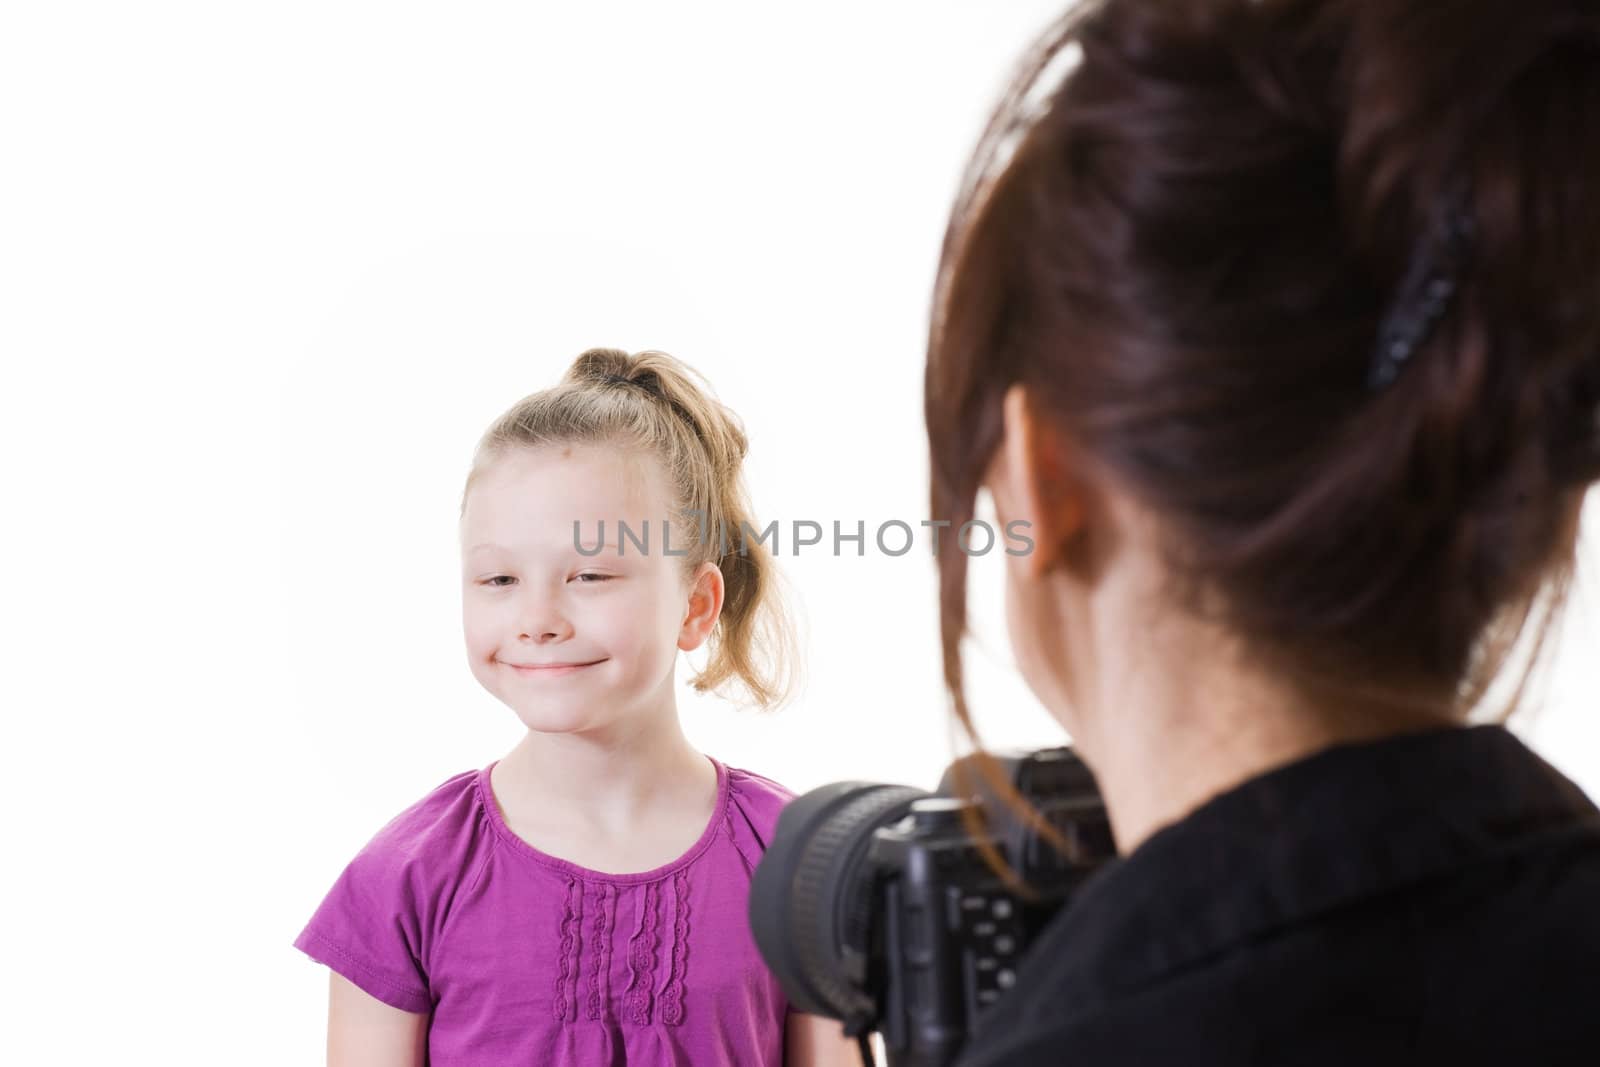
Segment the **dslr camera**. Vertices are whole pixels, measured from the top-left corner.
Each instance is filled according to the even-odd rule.
[[[847,1035],[857,1038],[865,1064],[875,1063],[868,1034],[879,1032],[891,1067],[932,1067],[952,1063],[988,1008],[1012,986],[1031,942],[1098,865],[1115,854],[1103,801],[1088,769],[1067,745],[1024,754],[993,757],[1006,783],[1039,814],[1035,820],[1018,817],[978,772],[976,755],[959,759],[946,770],[935,793],[907,786],[859,781],[833,782],[794,798],[782,811],[772,840],[754,874],[749,904],[751,929],[759,950],[796,1009],[841,1020]],[[1004,880],[984,859],[985,846],[1022,880]]]

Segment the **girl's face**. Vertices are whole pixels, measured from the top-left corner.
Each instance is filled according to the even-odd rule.
[[[470,491],[462,521],[464,630],[470,669],[484,687],[514,710],[529,729],[562,733],[596,732],[671,704],[676,651],[696,648],[708,637],[722,602],[721,574],[714,563],[702,563],[692,583],[684,578],[684,558],[663,552],[663,524],[669,516],[662,472],[653,460],[631,461],[612,448],[564,444],[508,453],[482,472]],[[689,547],[695,531],[673,522],[670,545],[675,554]],[[579,552],[594,550],[604,520],[604,546],[594,555]],[[633,538],[620,540],[618,522],[626,522]]]

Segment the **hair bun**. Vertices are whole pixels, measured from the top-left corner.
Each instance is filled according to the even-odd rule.
[[[618,348],[595,347],[584,351],[574,360],[562,380],[566,382],[586,382],[597,383],[604,382],[613,377],[633,382],[636,369],[635,359],[626,351]]]

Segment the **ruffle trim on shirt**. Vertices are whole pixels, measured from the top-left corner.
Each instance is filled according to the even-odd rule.
[[[575,1012],[577,959],[581,913],[581,888],[576,879],[568,877],[566,888],[566,902],[560,926],[559,964],[553,1006],[555,1018],[559,1020],[571,1020]]]
[[[579,950],[582,940],[582,926],[586,914],[592,913],[591,934],[594,953],[585,1000],[585,1015],[592,1020],[605,1020],[605,1007],[609,993],[610,930],[615,904],[615,887],[608,884],[586,884],[574,877],[568,877],[566,888],[566,904],[560,926],[560,958],[553,1001],[553,1016],[560,1021],[575,1020],[578,1001]]]
[[[658,1006],[654,994],[663,884],[670,880],[675,906],[670,941],[665,957],[669,967],[668,979],[659,1002],[659,1017],[665,1025],[682,1025],[689,933],[689,884],[687,874],[680,869],[667,879],[645,884],[638,922],[628,944],[629,980],[622,997],[626,1021],[648,1026]],[[596,950],[590,964],[584,1014],[591,1020],[604,1020],[609,996],[610,932],[614,919],[616,887],[608,884],[587,885],[569,876],[559,935],[559,963],[552,1006],[557,1021],[574,1021],[578,1004],[579,952],[586,916]]]
[[[675,889],[675,912],[674,935],[671,949],[669,979],[663,994],[662,1020],[671,1025],[677,1025],[682,1021],[683,978],[689,931],[688,924],[687,876],[680,869],[673,877]]]
[[[637,1024],[649,1023],[652,997],[659,901],[658,883],[652,882],[645,885],[643,905],[637,927],[629,942],[629,982],[624,994],[624,1004],[628,1019]]]
[[[615,891],[613,886],[602,883],[589,888],[595,907],[595,917],[593,925],[594,944],[598,948],[595,965],[591,969],[586,1017],[593,1020],[605,1020],[605,1005],[609,994],[610,936],[611,914],[614,909]]]

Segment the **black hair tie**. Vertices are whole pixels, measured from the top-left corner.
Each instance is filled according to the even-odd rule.
[[[611,373],[606,373],[597,380],[603,383],[632,386],[643,391],[653,398],[668,403],[672,410],[690,426],[699,435],[699,429],[692,415],[674,398],[668,396],[655,378],[641,380]]]
[[[612,373],[608,373],[601,376],[599,380],[603,383],[636,386],[654,395],[660,396],[659,391],[645,382]]]

